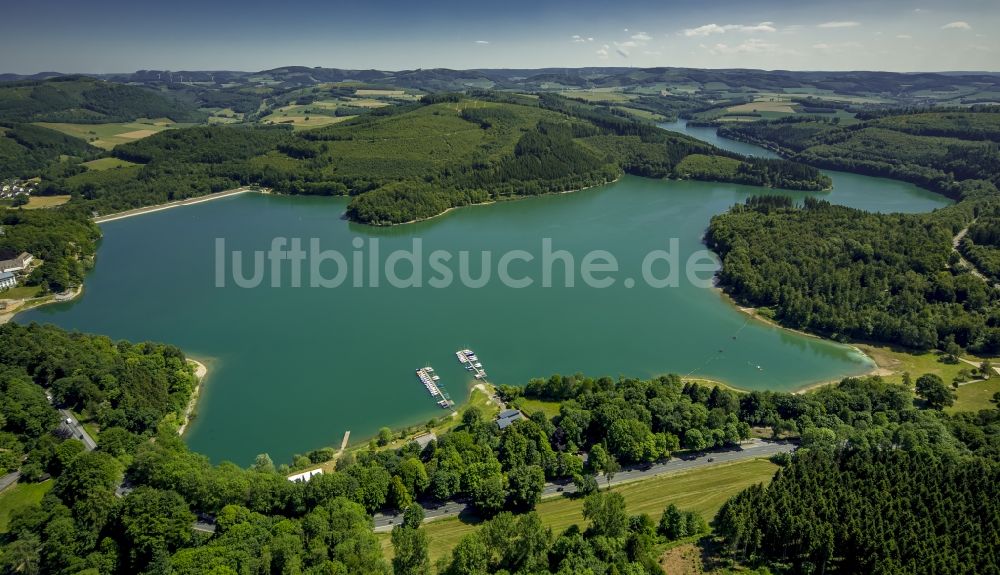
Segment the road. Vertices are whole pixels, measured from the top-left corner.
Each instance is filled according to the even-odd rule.
[[[68,430],[72,433],[72,437],[81,441],[85,446],[88,451],[94,451],[97,447],[96,442],[92,439],[84,428],[70,411],[63,409],[59,410],[62,419],[61,423],[61,427]]]
[[[739,447],[705,452],[684,459],[676,458],[661,463],[655,464],[648,468],[634,467],[624,469],[614,475],[611,485],[615,485],[677,472],[744,460],[769,457],[779,453],[787,453],[795,450],[796,446],[792,443],[754,439]],[[466,512],[473,513],[472,504],[465,502],[451,501],[436,508],[429,507],[425,504],[425,521],[461,515]],[[375,532],[383,532],[391,530],[393,526],[402,520],[402,514],[380,514],[373,515]],[[575,486],[571,483],[557,484],[547,482],[542,492],[542,499],[575,492]],[[598,482],[603,487],[607,486],[607,482],[601,477]]]
[[[15,471],[4,475],[0,477],[0,492],[4,491],[8,487],[17,481],[20,477],[20,471]]]
[[[246,186],[238,188],[174,201],[162,204],[154,205],[101,216],[95,218],[94,222],[99,224],[144,214],[160,211],[177,207],[191,205],[253,191],[257,189]],[[263,192],[267,189],[261,189]]]

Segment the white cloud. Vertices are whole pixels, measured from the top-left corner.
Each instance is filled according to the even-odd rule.
[[[577,34],[571,35],[571,41],[574,43],[578,43],[593,42],[595,38],[591,37],[584,37]]]
[[[962,21],[956,21],[945,24],[941,28],[947,30],[949,29],[964,30],[971,30],[972,26],[968,22]]]
[[[475,44],[483,45],[487,45],[491,42],[483,40],[477,40],[476,39]]]
[[[843,28],[856,27],[861,25],[861,23],[856,21],[831,21],[829,22],[822,23],[816,26],[822,28]]]
[[[895,36],[898,39],[912,39],[912,35],[906,34],[899,34]]]
[[[857,42],[845,42],[841,43],[822,43],[814,44],[811,48],[826,54],[839,54],[848,51],[863,48],[863,45]]]
[[[639,32],[631,36],[632,40],[643,42],[652,40],[652,37],[644,32]]]
[[[723,34],[729,31],[734,31],[750,33],[765,32],[775,32],[774,22],[763,22],[754,25],[732,24],[720,25],[713,23],[682,31],[686,37],[696,37],[707,36],[715,34]]]
[[[751,38],[737,45],[731,45],[723,43],[718,43],[708,49],[709,53],[714,55],[719,54],[759,53],[768,52],[776,52],[780,47],[776,44],[767,42],[755,38]]]
[[[602,59],[607,59],[609,55],[609,46],[606,44],[596,51],[596,54]]]

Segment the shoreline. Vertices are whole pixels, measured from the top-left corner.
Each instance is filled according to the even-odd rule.
[[[183,437],[191,421],[202,391],[205,379],[208,373],[208,369],[205,364],[200,361],[187,357],[186,360],[189,364],[193,364],[195,368],[196,385],[192,392],[187,405],[185,409],[181,424],[178,428],[177,435]]]
[[[261,193],[270,193],[265,189],[256,190],[246,186],[242,187],[185,199],[133,209],[95,217],[93,221],[98,224],[101,224],[127,218],[184,206],[188,206],[250,192]]]
[[[490,205],[508,201],[514,201],[544,196],[566,194],[574,193],[598,187],[612,184],[618,182],[623,176],[623,174],[610,181],[579,188],[554,192],[548,192],[532,196],[513,196],[503,199],[492,199],[486,201],[450,207],[440,213],[433,215],[403,222],[381,225],[358,222],[351,222],[356,224],[369,226],[377,228],[389,228],[422,222],[432,220],[445,215],[455,210],[469,207]]]
[[[859,376],[887,376],[896,373],[891,370],[878,364],[875,358],[870,355],[853,343],[842,343],[811,333],[784,326],[775,321],[761,315],[755,307],[741,305],[736,301],[720,287],[716,286],[712,288],[718,293],[721,299],[748,317],[765,325],[797,335],[848,347],[869,360],[874,367]],[[844,376],[839,378],[812,383],[792,389],[790,393],[800,395],[824,387],[836,384],[846,377],[854,376]]]
[[[0,326],[13,320],[15,316],[22,312],[41,307],[54,303],[63,303],[73,301],[79,298],[82,294],[84,290],[84,284],[82,283],[73,289],[69,296],[59,297],[63,294],[47,294],[41,297],[17,300],[9,300],[15,304],[13,308],[0,312]]]

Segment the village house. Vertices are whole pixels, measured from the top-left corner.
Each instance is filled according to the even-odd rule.
[[[20,255],[12,259],[0,261],[0,273],[7,272],[18,272],[26,270],[34,259],[32,255],[26,252],[22,252]]]
[[[519,420],[524,419],[524,415],[521,411],[514,409],[506,409],[498,414],[496,421],[498,427],[502,430]]]

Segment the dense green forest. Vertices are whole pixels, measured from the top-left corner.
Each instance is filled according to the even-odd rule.
[[[939,111],[880,116],[848,127],[823,119],[791,117],[783,120],[727,124],[719,129],[719,136],[755,143],[774,149],[793,160],[812,165],[904,180],[957,199],[981,194],[985,187],[993,193],[1000,180],[1000,111],[996,107],[978,107],[961,111]]]
[[[99,150],[81,140],[50,129],[29,124],[0,123],[0,178],[14,177],[29,178],[37,176],[48,168],[52,163],[57,162],[64,156],[86,159],[96,156]]]
[[[725,539],[730,551],[741,559],[784,565],[796,573],[868,573],[945,575],[998,573],[1000,569],[996,538],[998,534],[1000,467],[993,452],[991,458],[918,450],[912,452],[888,449],[846,450],[816,449],[797,455],[786,469],[779,471],[771,485],[752,487],[727,502],[718,515],[715,528]],[[988,425],[995,430],[1000,420],[990,413]]]
[[[54,174],[44,186],[45,193],[68,192],[92,210],[105,213],[209,193],[248,184],[258,184],[286,194],[353,195],[347,214],[354,220],[374,224],[400,223],[436,215],[451,207],[515,197],[570,190],[609,182],[625,172],[652,177],[687,177],[808,190],[825,188],[829,181],[815,169],[785,161],[748,160],[696,140],[661,130],[654,125],[621,116],[607,109],[547,94],[537,99],[481,91],[476,99],[456,94],[426,96],[423,102],[379,109],[349,121],[296,134],[286,127],[210,126],[165,131],[139,141],[117,146],[112,155],[141,165],[100,172]],[[692,153],[729,159],[727,174],[710,169],[676,172],[679,162]]]
[[[928,456],[954,459],[952,466],[929,466],[919,477],[954,468],[953,478],[979,478],[1000,456],[1000,411],[954,415],[914,407],[912,390],[873,378],[855,379],[806,395],[765,392],[745,394],[683,382],[676,375],[647,380],[555,376],[500,392],[514,403],[521,396],[561,400],[560,413],[551,419],[539,412],[502,430],[470,407],[457,428],[421,449],[415,442],[392,450],[370,446],[342,457],[335,471],[302,483],[290,483],[265,454],[246,470],[226,462],[216,466],[187,449],[176,433],[178,419],[195,381],[182,353],[172,346],[115,342],[103,337],[65,333],[56,327],[0,325],[0,436],[8,469],[21,463],[26,482],[50,474],[54,485],[40,503],[14,512],[0,548],[0,570],[11,573],[345,573],[389,573],[367,513],[387,508],[406,509],[405,520],[393,530],[394,573],[428,573],[427,542],[419,527],[422,512],[413,502],[469,497],[488,522],[439,564],[440,573],[466,574],[507,571],[513,573],[655,573],[654,544],[705,530],[692,514],[670,507],[658,518],[628,516],[618,493],[599,490],[594,474],[613,475],[620,465],[663,458],[681,448],[697,449],[738,442],[754,425],[799,438],[806,454],[824,454],[844,447],[876,453],[880,446],[893,445],[900,461]],[[970,515],[964,505],[934,506],[937,524],[965,526],[968,535],[938,541],[944,559],[989,573],[989,554],[973,555],[979,543],[997,537],[996,515]],[[586,525],[553,535],[529,512],[538,500],[545,478],[572,477],[583,493]],[[58,432],[58,417],[45,392],[101,425],[96,452]],[[751,561],[812,561],[811,546],[794,557],[771,557],[769,549],[745,551]],[[719,520],[720,532],[729,537],[732,510],[743,509],[754,491],[734,499]],[[990,481],[969,484],[980,498],[997,501],[995,474]],[[329,460],[333,450],[323,449],[298,457],[298,466]],[[215,532],[196,532],[192,528],[197,516],[214,515]],[[797,457],[793,459],[773,490],[781,493],[799,465]],[[872,531],[870,546],[896,532],[891,528]],[[885,504],[921,485],[886,493]],[[828,480],[831,487],[850,479],[847,471]],[[576,453],[590,452],[586,464]]]
[[[737,301],[764,308],[783,324],[838,338],[875,340],[923,349],[956,345],[990,355],[1000,351],[1000,315],[995,288],[968,271],[952,248],[952,238],[968,225],[970,229],[958,248],[981,272],[995,279],[1000,268],[996,247],[996,186],[1000,181],[1000,112],[994,106],[950,110],[906,110],[870,114],[864,122],[851,126],[808,118],[741,124],[719,128],[720,135],[767,146],[794,160],[808,164],[906,180],[960,200],[957,205],[924,215],[877,215],[810,200],[798,209],[783,199],[755,199],[713,218],[706,241],[725,259],[719,282]]]
[[[44,80],[0,83],[0,121],[17,122],[62,122],[85,123],[125,122],[143,118],[169,118],[177,122],[198,121],[205,119],[205,114],[196,111],[193,107],[145,88],[108,82],[82,76],[63,76]]]
[[[34,210],[0,209],[0,224],[4,233],[0,236],[0,259],[13,258],[23,252],[29,252],[42,263],[30,273],[26,281],[27,285],[37,285],[54,292],[59,292],[82,284],[85,272],[93,266],[96,253],[96,244],[101,232],[83,207],[67,207],[58,209]]]
[[[1000,352],[1000,325],[994,289],[975,276],[953,265],[958,255],[951,251],[951,236],[971,219],[971,210],[962,204],[927,214],[873,214],[808,198],[802,207],[795,207],[787,197],[753,198],[712,219],[705,241],[724,259],[718,282],[738,301],[770,309],[780,323],[834,337],[889,342],[916,349],[944,348],[949,342],[989,355]]]
[[[980,214],[969,226],[967,233],[960,243],[959,248],[963,255],[982,273],[995,283],[1000,282],[1000,213],[994,208]]]

